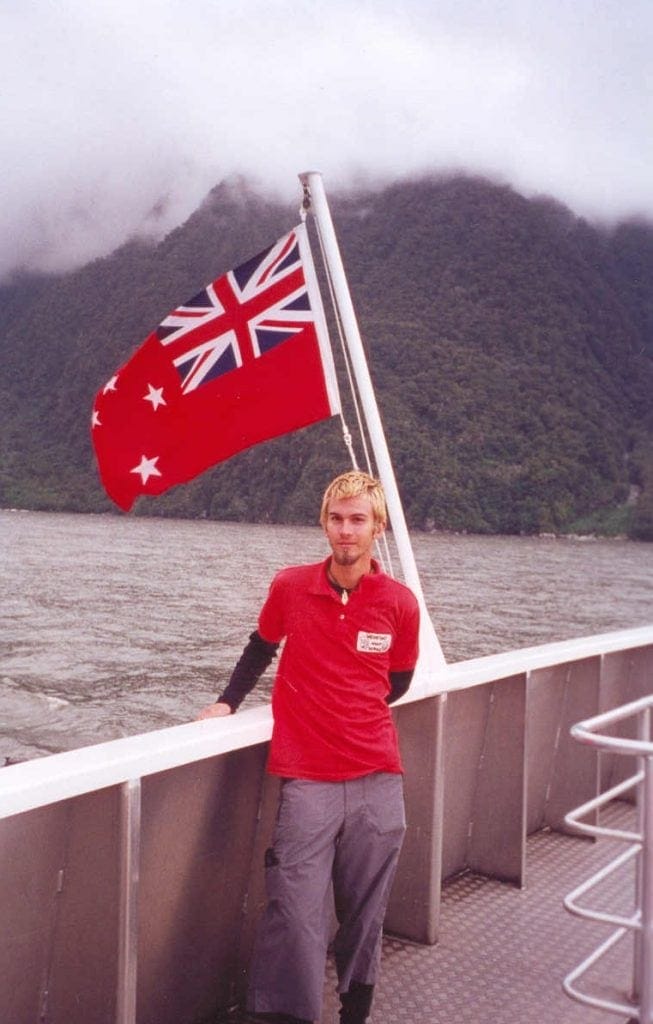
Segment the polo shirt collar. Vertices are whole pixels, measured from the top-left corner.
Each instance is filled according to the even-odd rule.
[[[328,578],[327,572],[332,556],[328,556],[324,561],[315,565],[315,571],[312,579],[309,585],[309,592],[315,594],[319,594],[338,597]],[[382,575],[382,570],[377,560],[373,558],[371,559],[372,571],[363,578],[361,583],[371,577]]]

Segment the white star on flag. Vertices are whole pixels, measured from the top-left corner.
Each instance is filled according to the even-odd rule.
[[[145,484],[150,476],[160,476],[162,475],[156,466],[159,457],[157,456],[148,459],[145,455],[142,455],[140,464],[129,471],[132,473],[137,473],[141,475],[142,484]]]
[[[92,413],[92,428],[102,425],[100,420],[98,411],[94,409]]]
[[[163,387],[157,389],[148,383],[148,394],[143,396],[144,400],[151,402],[154,411],[156,411],[159,405],[168,405],[163,397]]]
[[[109,391],[117,391],[116,387],[118,376],[114,374],[105,385],[103,389],[103,394],[105,394]]]

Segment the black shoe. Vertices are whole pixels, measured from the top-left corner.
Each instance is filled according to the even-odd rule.
[[[366,1024],[371,1008],[374,990],[374,986],[354,981],[350,985],[348,992],[341,994],[340,1024]]]

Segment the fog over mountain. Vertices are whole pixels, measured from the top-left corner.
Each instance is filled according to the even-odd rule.
[[[17,268],[66,270],[108,253],[134,235],[159,239],[189,216],[215,182],[241,173],[287,204],[295,201],[297,172],[319,168],[330,190],[443,171],[475,172],[512,185],[525,195],[551,194],[580,215],[609,222],[636,213],[653,216],[653,96],[650,55],[653,50],[653,4],[645,0],[440,0],[299,0],[114,0],[107,2],[26,0],[0,7],[0,33],[3,40],[0,235],[0,280]]]

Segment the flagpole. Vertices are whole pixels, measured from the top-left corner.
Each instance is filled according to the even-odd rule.
[[[384,488],[393,534],[406,584],[413,590],[423,611],[422,620],[427,620],[430,625],[432,655],[443,665],[445,659],[428,614],[400,497],[358,325],[324,188],[321,173],[310,171],[298,175],[310,200],[310,206],[317,223],[349,354],[380,478]]]

